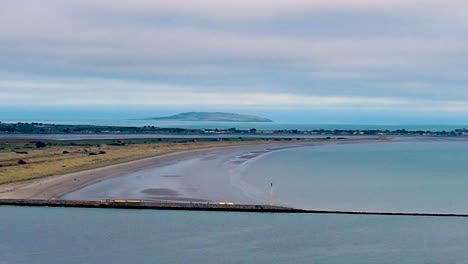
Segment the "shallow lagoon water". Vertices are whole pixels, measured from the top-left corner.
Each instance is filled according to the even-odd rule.
[[[0,263],[193,263],[390,263],[468,263],[468,218],[463,218],[379,216],[300,214],[275,214],[165,211],[112,209],[46,208],[16,207],[3,206],[0,211]]]
[[[258,191],[265,201],[270,198],[265,195],[269,192],[269,183],[274,182],[273,202],[308,209],[381,211],[400,212],[463,213],[468,213],[468,140],[415,140],[406,141],[350,144],[326,144],[316,147],[298,148],[269,153],[245,166],[242,179],[250,186],[264,189]]]

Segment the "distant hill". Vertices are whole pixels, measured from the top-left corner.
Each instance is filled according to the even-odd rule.
[[[188,112],[186,113],[181,113],[176,115],[165,117],[159,117],[145,118],[145,120],[156,120],[179,121],[212,121],[233,122],[272,122],[272,120],[265,118],[255,116],[251,115],[244,115],[231,113],[215,112]]]

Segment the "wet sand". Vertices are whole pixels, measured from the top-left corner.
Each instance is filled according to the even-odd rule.
[[[168,154],[115,165],[63,175],[53,176],[22,182],[11,183],[0,185],[0,198],[7,199],[57,199],[73,191],[111,179],[137,172],[173,165],[185,160],[189,160],[198,157],[203,157],[209,160],[210,156],[213,158],[218,155],[222,155],[234,151],[253,149],[258,147],[265,148],[269,146],[283,145],[286,143],[278,143],[278,144],[258,146],[239,146],[214,148],[186,151]],[[174,179],[181,178],[181,175],[174,175],[168,174],[166,175],[161,175],[160,179]],[[144,189],[150,189],[150,187]]]
[[[214,149],[203,151],[175,159],[167,163],[149,166],[126,174],[120,177],[115,177],[77,190],[64,195],[63,198],[72,200],[101,199],[139,199],[149,201],[163,201],[174,202],[178,201],[193,202],[230,202],[248,204],[263,204],[264,202],[247,195],[243,190],[238,172],[246,162],[266,154],[284,149],[314,145],[318,143],[288,144],[281,144],[247,146],[230,148]]]
[[[254,145],[212,148],[174,153],[80,172],[43,178],[25,182],[0,185],[0,199],[68,199],[83,200],[106,199],[140,199],[152,201],[216,202],[226,201],[249,204],[253,204],[261,202],[243,192],[236,176],[236,170],[246,162],[271,152],[289,148],[312,146],[325,142],[309,142],[295,143],[277,143],[265,145]],[[350,139],[343,142],[354,142],[363,140]],[[325,141],[330,143],[337,141]]]

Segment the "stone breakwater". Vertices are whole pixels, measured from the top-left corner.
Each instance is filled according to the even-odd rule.
[[[281,213],[305,212],[303,210],[286,207],[265,205],[249,205],[226,203],[182,203],[160,202],[151,202],[139,200],[95,200],[91,201],[85,200],[41,200],[19,199],[0,199],[0,206],[22,206],[45,207],[66,207],[89,208],[104,208],[127,209],[143,209],[166,210],[206,211],[222,211],[245,212],[258,212]]]
[[[256,205],[236,204],[224,202],[218,203],[192,203],[154,202],[139,200],[126,200],[122,199],[110,200],[44,200],[22,199],[0,199],[0,206],[18,206],[41,207],[65,207],[90,208],[134,209],[167,210],[198,211],[213,211],[236,212],[278,213],[297,213],[320,214],[366,215],[404,216],[437,217],[459,217],[468,218],[468,214],[446,213],[422,213],[400,212],[384,212],[362,211],[343,211],[321,210],[306,210],[280,206],[266,205]]]

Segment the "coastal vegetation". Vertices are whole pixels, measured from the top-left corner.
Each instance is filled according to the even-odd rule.
[[[298,129],[289,130],[285,129],[281,130],[262,130],[254,128],[248,129],[239,129],[235,128],[221,129],[195,129],[173,128],[165,128],[153,126],[132,127],[112,126],[74,125],[45,124],[41,123],[25,123],[21,122],[15,123],[4,123],[0,122],[0,134],[157,134],[189,135],[193,136],[200,135],[215,135],[230,134],[242,136],[255,135],[270,135],[274,136],[289,135],[293,136],[298,135],[321,135],[346,136],[361,135],[370,136],[374,135],[389,136],[441,136],[445,137],[468,136],[468,129],[458,129],[451,131],[435,131],[413,130],[400,129],[394,130],[380,130],[376,129],[364,130],[342,130],[338,129],[332,130],[323,129],[305,130],[296,130]]]

